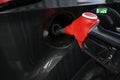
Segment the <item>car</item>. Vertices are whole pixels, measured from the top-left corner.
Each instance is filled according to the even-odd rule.
[[[120,0],[8,0],[10,1],[1,0],[0,3],[0,60],[0,74],[1,72],[0,80],[118,80],[120,79],[119,75],[120,71],[120,14]],[[87,34],[86,38],[83,42],[81,48],[77,40],[73,35],[61,34],[56,34],[56,30],[62,29],[69,25],[80,17],[84,12],[89,12],[95,14],[98,18],[101,21],[91,29]],[[80,23],[85,22],[81,20]]]

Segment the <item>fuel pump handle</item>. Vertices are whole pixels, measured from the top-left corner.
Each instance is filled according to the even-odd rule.
[[[89,35],[93,36],[104,42],[105,42],[113,47],[115,47],[119,49],[120,49],[120,34],[109,30],[107,30],[103,28],[99,25],[100,26],[94,26],[93,28],[89,33]]]
[[[109,44],[113,47],[119,48],[120,50],[120,34],[118,33],[103,29],[99,24],[100,20],[98,18],[96,14],[90,12],[86,12],[82,14],[83,15],[79,17],[75,20],[69,25],[65,27],[66,28],[57,31],[57,33],[63,33],[69,35],[74,36],[76,40],[77,40],[80,47],[82,48],[82,44],[86,39],[88,36],[89,35],[93,36],[99,39],[100,40],[105,42]]]

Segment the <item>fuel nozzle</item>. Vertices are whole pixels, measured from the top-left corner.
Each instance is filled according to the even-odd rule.
[[[55,32],[58,34],[59,34],[63,33],[69,35],[76,37],[75,38],[78,42],[80,47],[82,48],[82,44],[85,40],[88,35],[89,31],[96,25],[100,22],[99,21],[98,17],[94,14],[90,12],[86,12],[84,13],[79,17],[73,21],[70,25],[66,26],[64,29],[60,29]]]
[[[60,29],[57,31],[55,32],[59,34],[63,33],[69,35],[74,36],[75,38],[78,42],[80,47],[82,48],[82,44],[86,39],[88,35],[88,34],[102,41],[107,43],[108,44],[112,46],[120,49],[120,34],[112,31],[106,30],[99,25],[98,24],[100,21],[96,15],[92,13],[88,12],[86,12],[81,15],[83,16],[81,16],[75,20],[69,25],[64,28],[65,29]]]

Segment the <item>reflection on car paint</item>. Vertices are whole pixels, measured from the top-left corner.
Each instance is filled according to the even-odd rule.
[[[61,60],[62,56],[55,56],[49,60],[43,67],[44,70],[42,71],[47,71],[48,72],[52,70],[57,63]]]
[[[77,2],[88,2],[97,3],[95,2],[100,3],[104,3],[106,1],[104,0],[77,0]]]

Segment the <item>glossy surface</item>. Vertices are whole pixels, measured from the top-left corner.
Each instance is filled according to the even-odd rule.
[[[75,39],[71,45],[64,48],[60,49],[54,47],[48,46],[43,37],[43,32],[45,29],[45,25],[49,25],[48,23],[51,19],[53,15],[66,11],[72,13],[77,17],[79,17],[82,13],[87,11],[91,11],[99,7],[109,7],[116,10],[119,14],[120,12],[120,6],[119,2],[114,4],[106,4],[81,6],[62,8],[57,8],[47,9],[41,10],[40,6],[33,5],[22,7],[17,8],[3,13],[1,11],[0,20],[0,54],[1,60],[0,64],[1,66],[0,70],[2,75],[1,74],[0,80],[51,80],[83,80],[82,77],[89,71],[91,71],[89,67],[96,67],[97,63],[81,50],[80,49]],[[88,49],[93,53],[95,54],[107,48],[101,48],[101,46],[96,46],[94,45],[96,44],[92,43],[92,40],[88,40],[87,45],[87,49]],[[119,21],[118,23],[115,23],[113,27],[105,26],[109,30],[113,30],[113,28],[118,29],[120,25]],[[111,80],[113,75],[112,76],[106,77],[104,78],[108,78],[104,80]],[[119,63],[114,60],[115,64],[114,65],[118,66]],[[113,59],[118,59],[119,62],[119,57],[118,55]],[[105,23],[101,23],[99,24],[105,25]],[[102,19],[101,22],[103,21],[104,22]],[[99,67],[103,68],[100,66],[99,66]],[[114,15],[113,18],[114,20]]]

